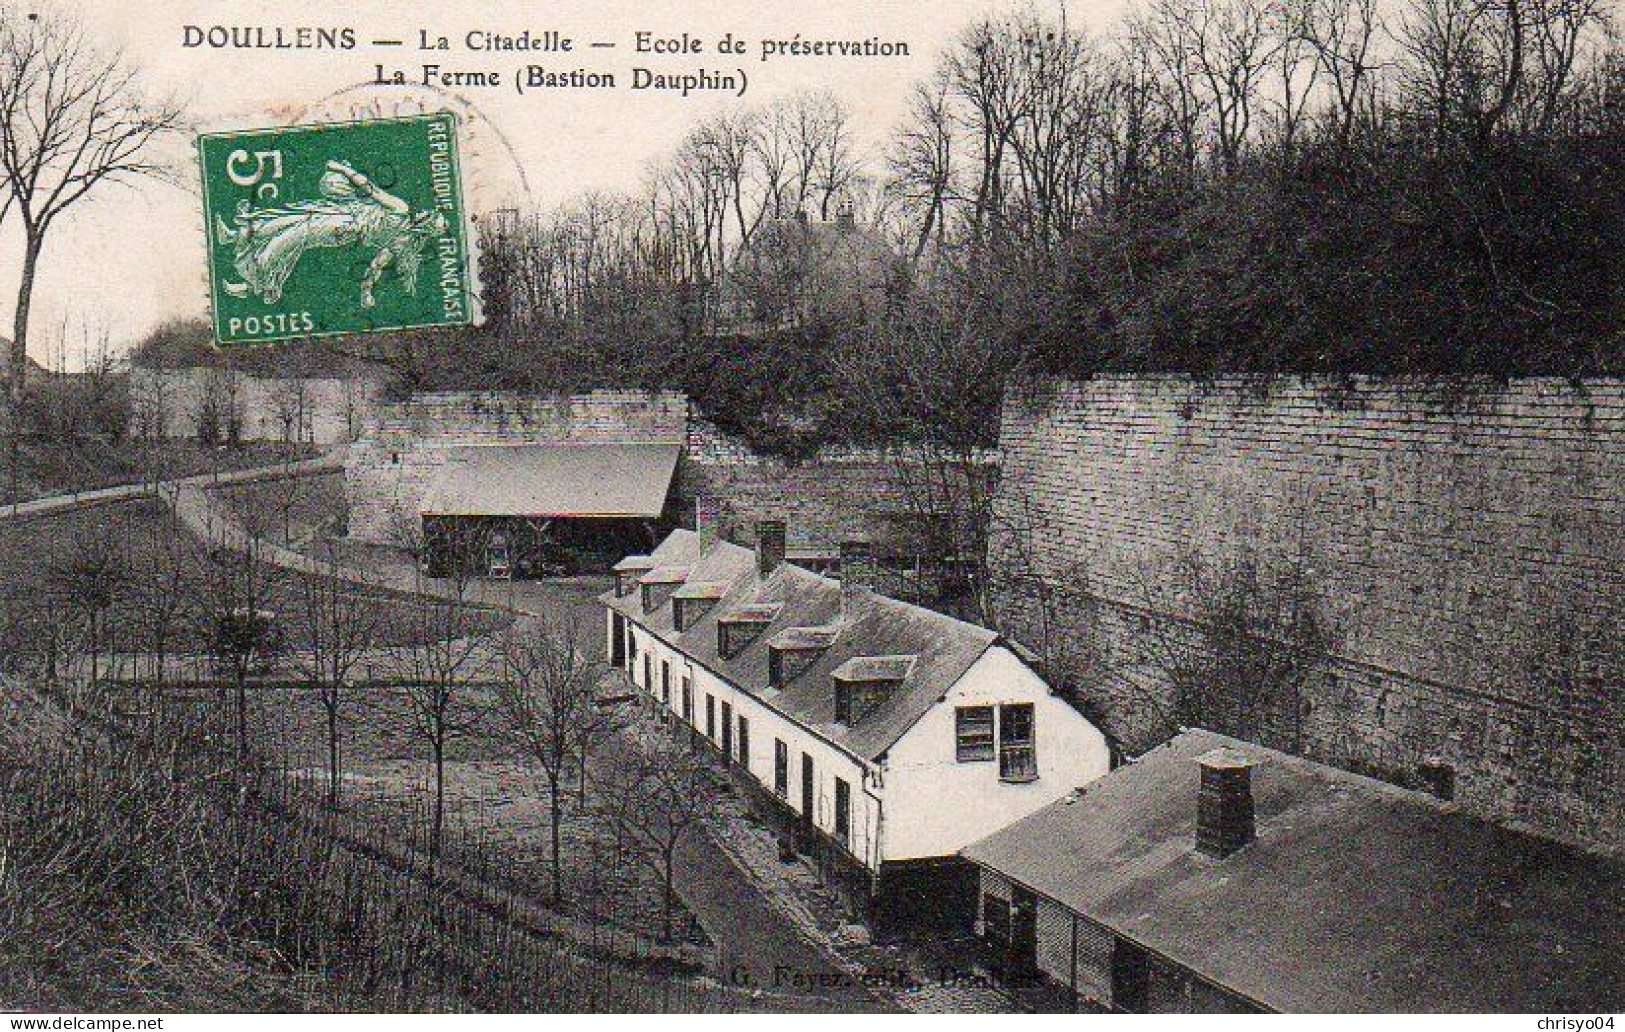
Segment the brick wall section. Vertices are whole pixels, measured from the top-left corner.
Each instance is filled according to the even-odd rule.
[[[1625,613],[1625,383],[1534,380],[1484,390],[1451,406],[1399,385],[1369,380],[1336,397],[1307,383],[1276,385],[1266,395],[1234,382],[1200,388],[1179,379],[1125,379],[1027,384],[1007,397],[1001,430],[1003,465],[996,529],[993,543],[1005,629],[1023,639],[1057,641],[1083,703],[1135,751],[1166,735],[1167,680],[1145,642],[1193,610],[1159,587],[1185,552],[1219,564],[1249,550],[1262,562],[1295,563],[1304,571],[1331,634],[1333,660],[1304,686],[1286,731],[1274,724],[1260,736],[1320,760],[1418,787],[1424,762],[1454,768],[1456,801],[1469,811],[1616,852],[1625,851],[1625,684],[1620,639]],[[1062,581],[1081,594],[1059,606],[1038,604],[1030,585]],[[1214,729],[1245,736],[1259,727]]]
[[[197,438],[200,414],[211,396],[224,417],[224,406],[232,406],[240,422],[241,440],[282,442],[290,431],[296,440],[321,446],[355,441],[381,401],[383,385],[365,378],[267,378],[203,367],[166,369],[134,367],[129,374],[129,393],[135,434],[149,438]]]
[[[896,531],[894,524],[909,508],[894,474],[895,459],[878,452],[858,449],[827,449],[799,463],[756,454],[747,446],[698,418],[691,422],[679,488],[685,500],[703,493],[718,497],[723,532],[730,540],[754,546],[757,521],[773,517],[786,520],[788,547],[835,550],[842,539],[884,540]]]

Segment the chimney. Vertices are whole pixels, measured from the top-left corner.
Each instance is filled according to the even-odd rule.
[[[702,494],[695,497],[695,527],[699,540],[699,555],[703,556],[712,550],[718,540],[720,528],[720,500],[714,495]]]
[[[841,614],[844,623],[857,618],[860,605],[875,589],[877,573],[871,542],[861,540],[849,540],[841,542],[840,549]]]
[[[784,561],[786,547],[786,523],[781,519],[765,519],[758,522],[757,535],[757,562],[759,577],[765,579]]]
[[[1227,748],[1217,748],[1196,758],[1200,773],[1197,813],[1196,848],[1201,853],[1222,859],[1238,851],[1255,838],[1255,814],[1251,783],[1251,772],[1256,763],[1244,755]]]

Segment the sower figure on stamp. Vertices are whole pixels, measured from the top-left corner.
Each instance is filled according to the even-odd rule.
[[[358,243],[372,253],[361,282],[361,307],[375,307],[374,289],[387,269],[393,267],[407,292],[413,294],[424,245],[447,230],[446,219],[440,212],[413,212],[409,205],[343,161],[329,161],[318,185],[322,199],[293,202],[277,208],[254,208],[245,200],[239,203],[231,227],[216,217],[216,234],[220,245],[234,245],[233,265],[242,282],[226,282],[223,289],[233,297],[259,296],[267,304],[276,303],[304,252],[314,248],[338,248]]]

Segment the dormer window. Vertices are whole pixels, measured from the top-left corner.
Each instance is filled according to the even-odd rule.
[[[862,720],[880,706],[906,678],[912,669],[917,656],[883,656],[855,657],[845,662],[832,673],[835,697],[835,718],[837,722],[851,726]]]
[[[658,567],[641,576],[638,581],[642,594],[642,608],[645,613],[652,612],[662,606],[683,583],[689,572],[686,568]]]
[[[614,592],[618,599],[631,595],[638,586],[639,579],[654,568],[654,562],[649,556],[630,556],[617,563],[613,569],[615,580]]]
[[[719,583],[694,583],[682,585],[672,593],[674,628],[679,634],[691,627],[725,595],[727,585]]]
[[[769,641],[769,687],[781,688],[811,666],[834,641],[838,630],[831,627],[794,627],[781,632]]]
[[[778,604],[752,604],[737,608],[719,617],[717,624],[717,652],[722,659],[732,658],[740,653],[761,635],[777,616],[781,608]]]

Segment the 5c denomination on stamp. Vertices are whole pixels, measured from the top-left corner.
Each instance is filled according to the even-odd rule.
[[[223,345],[472,323],[477,306],[458,155],[456,115],[437,114],[201,135],[198,139],[216,340]]]

